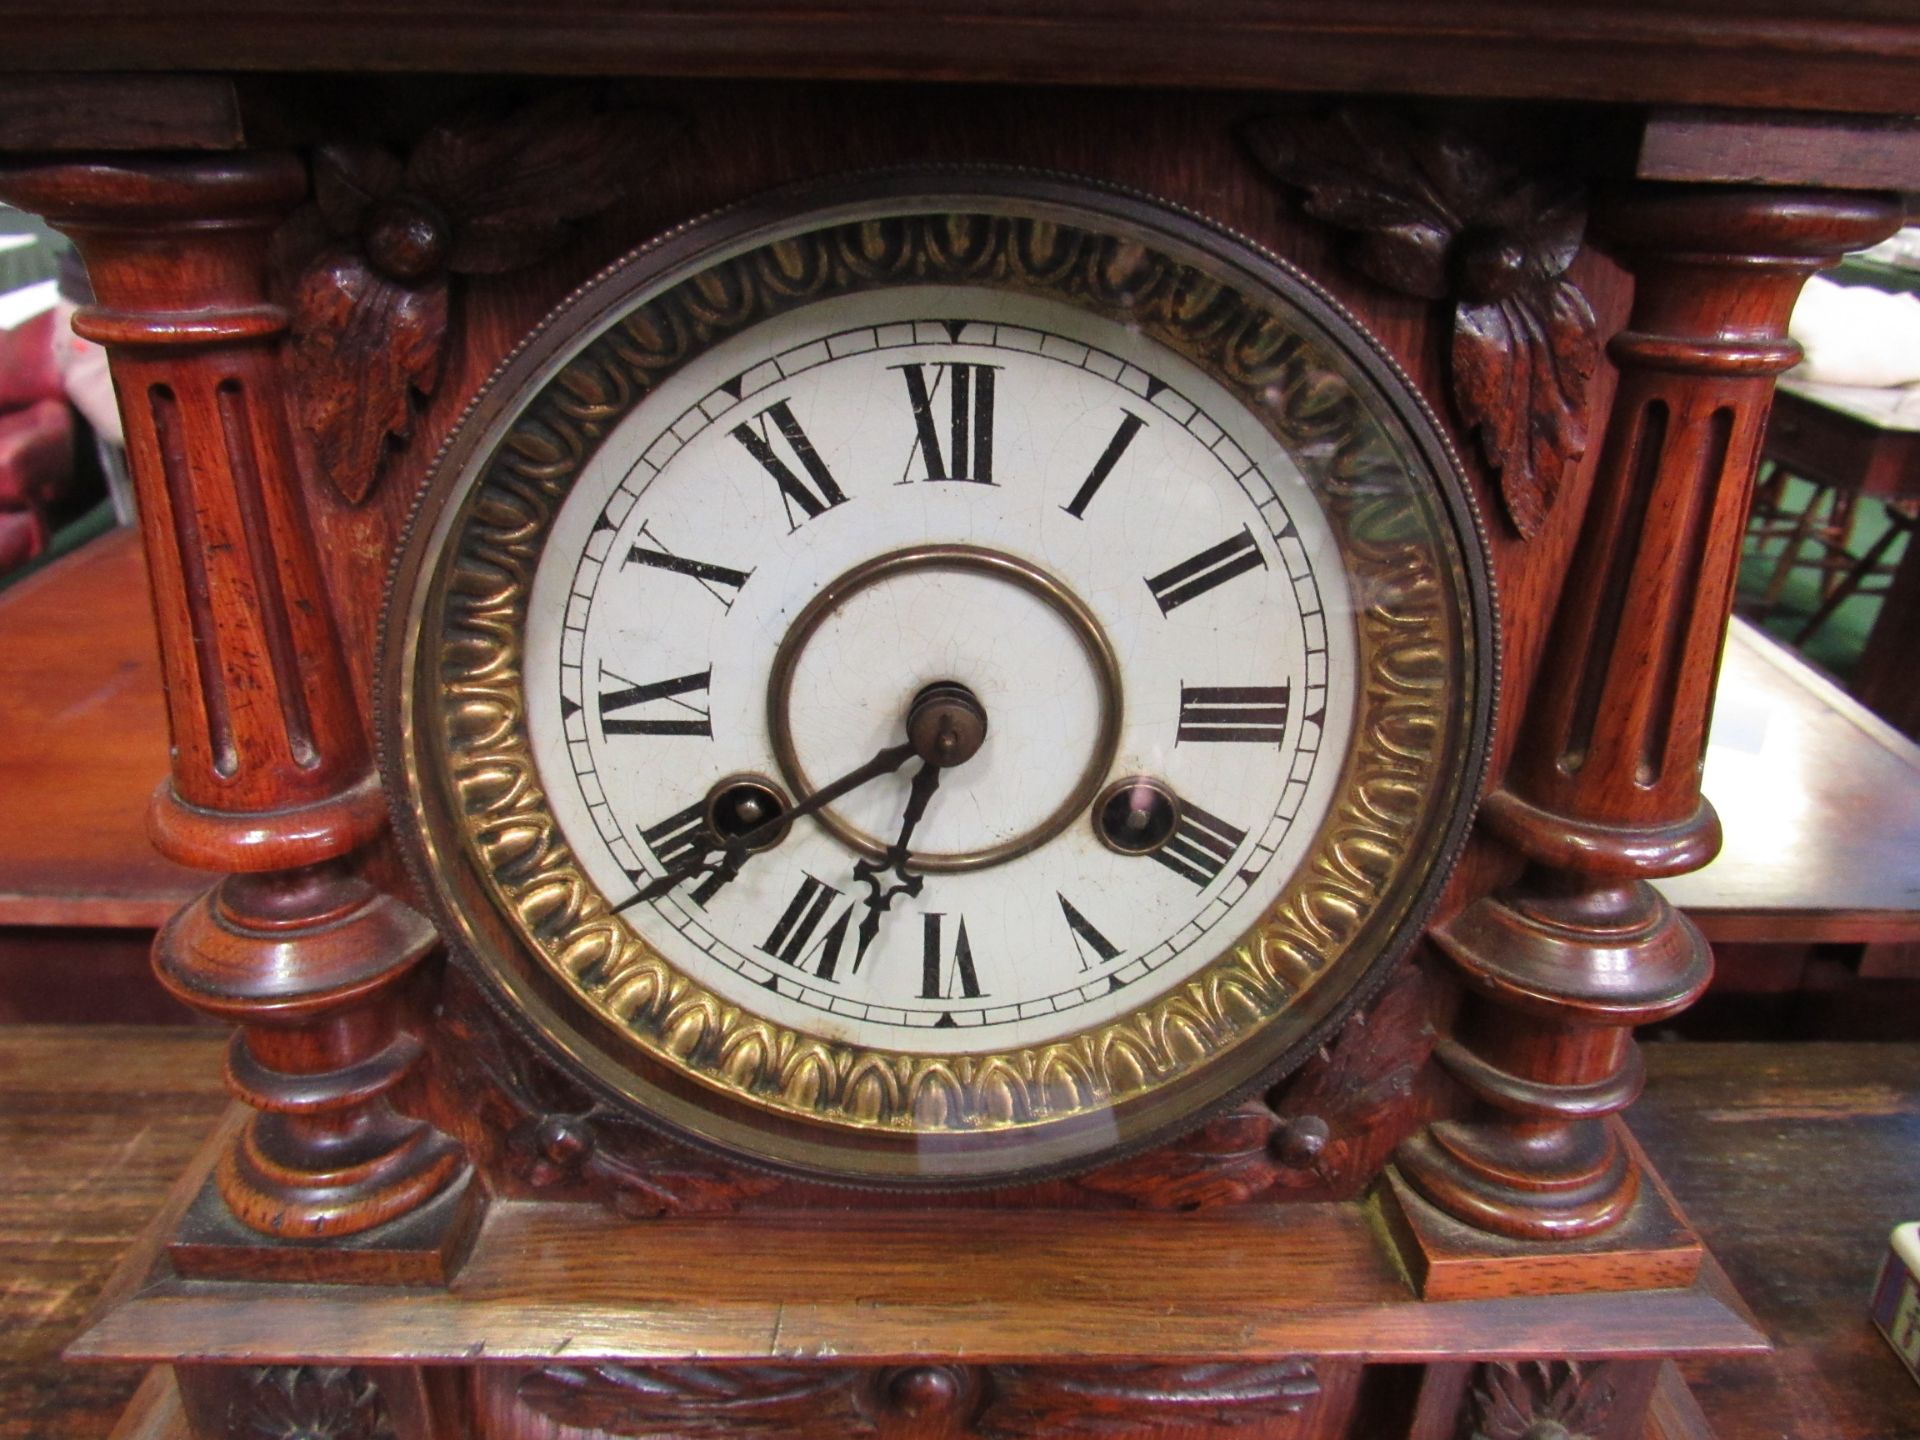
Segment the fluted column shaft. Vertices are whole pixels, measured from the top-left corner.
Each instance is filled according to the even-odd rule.
[[[361,1234],[412,1212],[464,1174],[465,1158],[443,1135],[395,1111],[388,1095],[419,1059],[422,1046],[406,1027],[402,982],[436,944],[425,920],[357,875],[355,854],[382,833],[387,816],[308,523],[282,400],[279,346],[288,318],[268,297],[269,236],[306,193],[305,166],[288,154],[38,164],[0,170],[0,196],[44,216],[78,245],[99,298],[76,316],[75,330],[108,348],[137,491],[166,681],[172,744],[172,773],[153,799],[150,831],[163,854],[226,877],[161,930],[154,953],[159,978],[186,1003],[239,1025],[229,1054],[228,1081],[256,1113],[216,1169],[219,1200],[244,1230],[284,1240]]]
[[[1707,864],[1719,847],[1718,820],[1699,792],[1706,733],[1751,488],[1775,376],[1799,357],[1786,326],[1805,277],[1897,227],[1901,210],[1889,196],[1648,186],[1614,196],[1595,211],[1596,237],[1632,269],[1637,283],[1629,325],[1608,347],[1620,375],[1587,513],[1511,771],[1483,809],[1481,824],[1528,862],[1516,884],[1471,906],[1434,936],[1473,993],[1456,1030],[1435,1056],[1474,1100],[1466,1118],[1438,1122],[1403,1145],[1397,1159],[1406,1178],[1439,1208],[1486,1231],[1534,1241],[1603,1232],[1626,1216],[1638,1191],[1639,1173],[1606,1117],[1631,1102],[1642,1084],[1632,1027],[1672,1016],[1699,996],[1711,975],[1711,954],[1701,933],[1647,882]]]

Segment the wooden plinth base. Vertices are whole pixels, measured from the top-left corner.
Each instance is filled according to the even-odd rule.
[[[446,1285],[458,1269],[477,1230],[482,1204],[470,1177],[464,1177],[413,1214],[366,1235],[331,1241],[300,1241],[267,1239],[232,1219],[211,1178],[203,1182],[166,1249],[174,1272],[182,1277],[296,1283],[338,1283],[411,1286]]]
[[[1610,1121],[1646,1178],[1626,1218],[1606,1234],[1582,1241],[1544,1243],[1502,1239],[1457,1221],[1432,1205],[1390,1167],[1374,1191],[1383,1221],[1421,1298],[1436,1301],[1673,1289],[1691,1284],[1700,1272],[1706,1251],[1622,1123]]]
[[[1380,1203],[1245,1205],[1189,1214],[1112,1211],[821,1212],[627,1221],[590,1204],[496,1201],[484,1208],[466,1258],[449,1284],[408,1290],[382,1285],[215,1281],[181,1273],[177,1263],[207,1169],[204,1159],[117,1276],[68,1358],[181,1364],[195,1414],[262,1386],[379,1387],[396,1416],[402,1378],[418,1396],[453,1395],[487,1440],[520,1440],[556,1420],[601,1434],[600,1413],[624,1415],[633,1404],[707,1405],[723,1371],[787,1394],[794,1373],[820,1371],[824,1412],[793,1433],[825,1433],[833,1404],[866,1405],[903,1373],[961,1405],[1036,1404],[1116,1383],[1132,1403],[1142,1365],[1172,1384],[1214,1384],[1224,1372],[1256,1387],[1286,1423],[1257,1433],[1281,1438],[1428,1433],[1422,1419],[1379,1427],[1368,1408],[1403,1384],[1409,1367],[1465,1384],[1505,1361],[1522,1378],[1551,1356],[1578,1356],[1585,1368],[1615,1363],[1611,1387],[1643,1407],[1657,1357],[1762,1352],[1768,1346],[1712,1261],[1693,1250],[1691,1277],[1639,1288],[1539,1294],[1538,1267],[1486,1267],[1472,1295],[1417,1295]],[[121,1431],[122,1440],[182,1435],[156,1377]],[[1418,1413],[1476,1403],[1424,1384]]]

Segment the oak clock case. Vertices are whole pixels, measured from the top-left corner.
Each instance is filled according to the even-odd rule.
[[[705,1148],[811,1179],[905,1187],[1005,1184],[1100,1163],[1163,1140],[1304,1059],[1407,951],[1458,849],[1482,773],[1495,672],[1488,573],[1473,511],[1444,442],[1406,379],[1334,301],[1241,239],[1138,197],[1034,175],[891,175],[798,190],[690,225],[621,262],[554,311],[480,394],[434,468],[397,567],[384,638],[386,762],[410,855],[457,955],[512,1024],[606,1099]]]

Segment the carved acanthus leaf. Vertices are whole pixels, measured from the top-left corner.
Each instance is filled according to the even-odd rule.
[[[1281,1089],[1224,1114],[1177,1141],[1079,1177],[1079,1186],[1151,1208],[1184,1210],[1246,1201],[1273,1189],[1322,1191],[1331,1199],[1359,1192],[1414,1120],[1410,1103],[1414,1082],[1433,1044],[1429,989],[1421,971],[1409,965],[1369,1008],[1356,1016]]]
[[[1089,1172],[1077,1182],[1086,1189],[1121,1197],[1150,1208],[1181,1210],[1244,1202],[1272,1187],[1281,1168],[1269,1149],[1280,1120],[1264,1100],[1253,1100],[1218,1117],[1188,1135],[1136,1157]]]
[[[1303,193],[1306,212],[1349,233],[1348,256],[1358,269],[1382,285],[1419,298],[1455,302],[1451,361],[1453,397],[1462,421],[1477,433],[1487,464],[1499,474],[1505,510],[1518,532],[1528,539],[1540,532],[1565,477],[1586,452],[1590,388],[1599,357],[1597,323],[1586,297],[1567,276],[1584,230],[1584,202],[1578,187],[1549,185],[1521,178],[1468,140],[1405,122],[1386,111],[1348,107],[1327,118],[1276,115],[1253,120],[1242,133],[1255,159],[1272,175]]]
[[[667,1139],[655,1130],[620,1116],[498,1031],[496,1022],[477,1012],[449,1024],[442,1063],[450,1067],[450,1084],[499,1115],[494,1124],[505,1133],[504,1158],[511,1171],[535,1190],[580,1190],[628,1219],[735,1211],[742,1201],[778,1188],[779,1179],[767,1173],[733,1165]]]
[[[525,1376],[517,1387],[520,1401],[543,1416],[583,1430],[624,1435],[672,1435],[678,1440],[729,1440],[738,1437],[831,1433],[852,1439],[877,1432],[858,1400],[865,1371],[843,1367],[758,1365],[637,1367],[604,1364],[584,1367],[552,1366]]]
[[[568,239],[578,222],[614,206],[662,156],[682,122],[661,112],[627,105],[607,90],[566,91],[516,109],[472,110],[430,129],[404,158],[380,145],[355,144],[321,147],[313,158],[313,206],[288,222],[279,247],[290,290],[292,336],[289,357],[296,416],[326,477],[341,498],[356,504],[369,495],[393,447],[410,436],[417,398],[434,392],[452,319],[450,277],[514,271],[548,256]]]
[[[629,1436],[673,1435],[678,1440],[717,1440],[733,1436],[830,1434],[846,1437],[967,1434],[989,1440],[1073,1440],[1270,1429],[1274,1417],[1298,1414],[1318,1398],[1321,1388],[1311,1362],[1299,1358],[1264,1362],[1102,1366],[990,1366],[917,1365],[876,1368],[811,1365],[552,1366],[526,1375],[517,1385],[518,1398],[526,1407],[569,1426]]]
[[[1055,1437],[1149,1437],[1169,1432],[1264,1430],[1275,1416],[1296,1414],[1319,1397],[1320,1386],[1312,1364],[1300,1358],[1265,1362],[1101,1367],[1004,1367],[991,1370],[990,1400],[974,1431],[988,1440],[1051,1440]]]
[[[1500,1362],[1483,1366],[1473,1393],[1470,1440],[1598,1440],[1614,1408],[1614,1389],[1603,1364],[1548,1361],[1516,1363]]]
[[[395,1433],[384,1400],[370,1377],[355,1367],[294,1365],[260,1367],[249,1372],[245,1384],[229,1406],[224,1433],[238,1440],[395,1440]]]

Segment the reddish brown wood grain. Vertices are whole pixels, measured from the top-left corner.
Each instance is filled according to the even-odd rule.
[[[145,834],[144,801],[168,771],[167,732],[148,586],[136,531],[122,530],[102,538],[0,595],[0,729],[9,739],[0,749],[0,925],[157,926],[208,883],[207,878],[159,855]]]
[[[1530,862],[1523,878],[1440,925],[1435,937],[1478,997],[1435,1057],[1479,1107],[1467,1120],[1441,1119],[1400,1149],[1401,1168],[1425,1198],[1456,1219],[1517,1240],[1560,1241],[1608,1231],[1629,1217],[1639,1192],[1638,1167],[1601,1118],[1629,1104],[1641,1083],[1630,1027],[1679,1012],[1705,988],[1712,967],[1705,939],[1647,885],[1648,878],[1699,868],[1718,847],[1718,822],[1699,796],[1700,767],[1745,514],[1774,375],[1798,358],[1785,324],[1805,276],[1897,226],[1901,208],[1891,197],[1672,188],[1620,193],[1602,211],[1601,234],[1639,276],[1632,316],[1608,346],[1621,375],[1576,558],[1556,615],[1553,650],[1530,705],[1512,771],[1482,810],[1482,825]]]
[[[10,69],[415,71],[666,76],[828,77],[840,80],[1011,81],[1029,84],[1207,86],[1755,106],[1898,113],[1911,105],[1911,70],[1920,51],[1901,0],[1727,1],[1594,0],[1545,8],[1515,0],[1473,0],[1438,13],[1418,0],[1377,0],[1361,8],[1326,0],[1276,7],[1257,0],[1147,4],[1134,0],[991,0],[964,10],[917,13],[910,25],[884,0],[858,0],[830,7],[779,0],[733,0],[702,6],[554,4],[532,14],[511,0],[464,4],[424,0],[357,14],[353,26],[292,3],[139,6],[92,0],[54,14],[17,0],[0,8]]]
[[[423,918],[355,875],[349,856],[382,833],[387,813],[372,772],[363,710],[351,691],[293,460],[275,346],[288,317],[266,297],[268,236],[306,192],[305,170],[291,155],[270,154],[218,159],[28,165],[0,172],[0,193],[31,206],[77,239],[98,299],[76,316],[76,331],[105,345],[114,368],[153,582],[172,737],[172,771],[149,812],[155,842],[173,859],[230,875],[168,923],[155,945],[158,975],[178,999],[244,1027],[229,1053],[228,1078],[258,1111],[216,1168],[210,1224],[234,1226],[252,1246],[366,1232],[421,1208],[466,1175],[465,1158],[442,1135],[394,1110],[390,1096],[423,1054],[407,1023],[402,984],[437,941]],[[247,1245],[224,1248],[244,1268]]]

